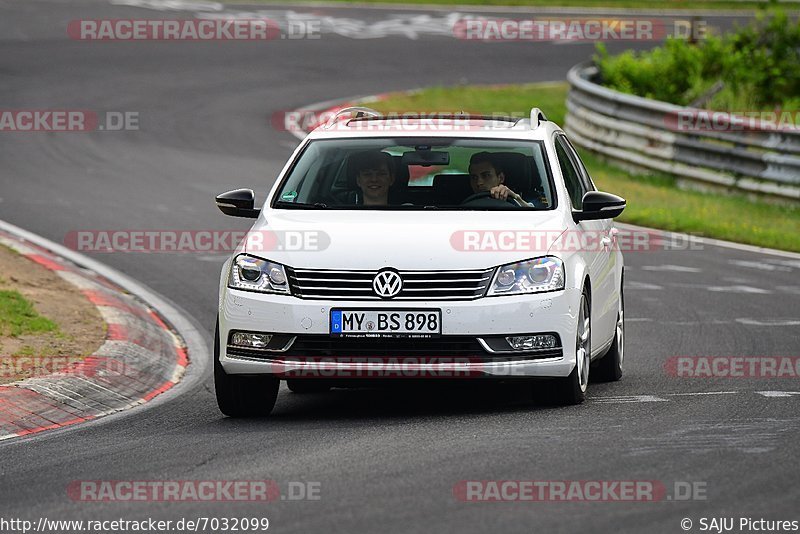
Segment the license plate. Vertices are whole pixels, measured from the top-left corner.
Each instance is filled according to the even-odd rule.
[[[441,335],[441,310],[334,310],[330,314],[330,332],[331,336],[354,337],[432,337]]]

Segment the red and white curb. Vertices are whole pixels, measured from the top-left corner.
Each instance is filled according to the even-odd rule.
[[[176,385],[185,373],[188,363],[188,350],[183,340],[154,309],[110,280],[20,236],[0,228],[0,242],[57,274],[76,287],[96,306],[107,325],[106,340],[95,353],[54,373],[0,386],[0,441],[67,426],[101,417],[145,403]]]
[[[389,92],[358,98],[350,98],[326,101],[313,104],[296,109],[289,113],[284,115],[284,119],[283,124],[273,124],[273,126],[286,131],[300,140],[305,139],[306,135],[325,122],[339,110],[349,107],[358,106],[364,106],[368,104],[383,100],[398,93]],[[288,117],[295,116],[305,117],[308,114],[312,114],[315,120],[303,121],[302,128],[298,128],[293,124],[288,124]],[[415,90],[401,92],[404,94],[413,94]]]

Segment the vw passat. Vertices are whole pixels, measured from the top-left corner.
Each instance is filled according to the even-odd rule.
[[[259,210],[252,189],[233,190],[217,197],[218,208],[229,215],[256,219],[249,235],[222,268],[215,346],[215,387],[220,410],[230,416],[269,414],[274,405],[282,378],[293,392],[323,391],[333,386],[351,385],[359,378],[437,377],[529,379],[534,396],[552,403],[577,404],[585,399],[589,377],[609,381],[621,378],[624,349],[623,261],[612,220],[624,210],[624,199],[597,189],[564,132],[535,108],[526,119],[454,115],[438,117],[435,128],[413,128],[414,120],[383,117],[367,108],[347,108],[308,135],[291,156]]]

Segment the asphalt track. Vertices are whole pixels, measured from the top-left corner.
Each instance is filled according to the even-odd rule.
[[[217,411],[210,372],[166,402],[73,430],[0,445],[0,502],[3,518],[95,519],[266,516],[278,532],[643,532],[679,532],[681,518],[738,517],[798,520],[799,395],[762,393],[800,391],[796,379],[693,379],[670,377],[663,365],[672,356],[800,356],[800,259],[706,245],[700,250],[627,253],[627,373],[619,384],[594,384],[584,406],[548,409],[527,403],[520,388],[479,387],[444,391],[356,390],[301,396],[282,390],[273,417],[266,420],[230,420]],[[568,67],[591,56],[592,44],[468,43],[442,35],[390,36],[365,41],[332,34],[317,40],[278,40],[266,43],[94,43],[69,40],[64,29],[71,19],[87,18],[181,17],[191,12],[161,12],[94,1],[0,0],[0,108],[90,109],[136,111],[140,117],[140,131],[77,133],[2,133],[0,137],[0,218],[61,243],[71,229],[244,229],[248,223],[222,216],[212,203],[213,194],[236,187],[251,186],[263,195],[297,142],[290,134],[270,128],[271,113],[317,101],[435,84],[498,83],[563,79]],[[273,479],[284,489],[291,480],[320,482],[321,499],[264,503],[75,502],[66,489],[75,480],[239,480]],[[453,487],[461,480],[659,480],[671,488],[674,480],[705,483],[707,500],[647,502],[465,503],[454,498]],[[146,285],[181,307],[206,333],[210,348],[222,255],[168,254],[99,254],[94,257]],[[393,10],[313,8],[314,12],[366,20],[385,19]],[[729,17],[711,21],[729,26]]]

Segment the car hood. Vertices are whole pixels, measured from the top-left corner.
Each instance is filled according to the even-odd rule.
[[[546,254],[553,242],[567,228],[563,216],[558,211],[528,212],[506,211],[392,211],[266,210],[253,226],[245,250],[249,253],[296,268],[364,270],[375,270],[390,266],[400,270],[441,269],[446,270],[486,268]]]

